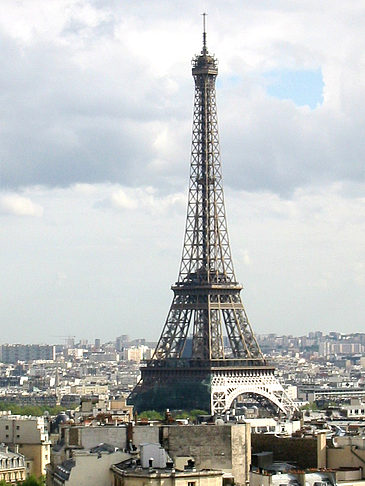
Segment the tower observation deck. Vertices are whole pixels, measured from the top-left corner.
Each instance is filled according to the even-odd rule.
[[[237,397],[244,394],[253,396],[271,405],[274,410],[288,415],[295,409],[274,374],[274,368],[265,359],[254,334],[240,297],[242,287],[236,280],[227,230],[220,155],[217,116],[215,83],[218,72],[218,63],[216,58],[208,52],[204,18],[203,46],[200,54],[194,57],[192,63],[192,73],[195,85],[190,174],[187,213],[183,251],[178,279],[172,287],[174,295],[168,315],[153,356],[141,369],[141,379],[129,398],[138,411],[146,410],[183,409],[189,410],[197,408],[211,411],[212,415],[219,415],[228,411]]]

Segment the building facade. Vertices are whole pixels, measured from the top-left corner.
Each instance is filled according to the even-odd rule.
[[[26,345],[18,344],[3,344],[0,349],[1,361],[4,363],[9,363],[14,364],[20,361],[47,360],[55,360],[55,346],[53,345],[30,344]]]
[[[50,443],[44,417],[30,417],[15,415],[4,415],[0,417],[0,441],[6,445],[18,448],[19,452],[25,456],[26,460],[30,462],[30,469],[29,473],[37,477],[44,475],[46,471],[46,466],[50,460]]]
[[[7,483],[16,483],[24,481],[26,478],[26,464],[25,457],[21,454],[14,452],[9,451],[8,446],[0,446],[0,481],[4,481]]]

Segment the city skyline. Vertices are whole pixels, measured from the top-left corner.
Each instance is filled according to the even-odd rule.
[[[326,2],[293,6],[288,0],[275,7],[235,2],[224,8],[214,1],[208,6],[186,1],[184,13],[162,2],[143,3],[145,9],[138,9],[129,1],[123,7],[112,1],[64,1],[51,5],[43,1],[29,1],[26,6],[4,1],[5,14],[0,24],[3,46],[3,121],[7,131],[0,134],[1,165],[0,180],[1,326],[3,342],[53,342],[55,335],[79,334],[110,340],[121,334],[136,334],[155,340],[161,330],[172,294],[168,287],[177,279],[185,214],[190,146],[192,85],[189,63],[201,39],[201,11],[208,10],[208,46],[220,59],[217,93],[223,171],[231,245],[237,278],[245,286],[241,297],[257,334],[287,332],[296,335],[313,330],[352,332],[363,330],[365,273],[363,236],[365,227],[362,116],[365,110],[362,84],[364,56],[362,24],[365,8],[356,3]]]

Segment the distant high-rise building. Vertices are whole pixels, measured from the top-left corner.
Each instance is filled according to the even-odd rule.
[[[20,344],[3,344],[0,349],[1,361],[4,363],[10,363],[14,364],[20,361],[45,360],[55,360],[55,345],[30,344],[26,345]]]
[[[120,351],[126,346],[127,346],[130,340],[128,335],[121,335],[116,338],[116,351]]]

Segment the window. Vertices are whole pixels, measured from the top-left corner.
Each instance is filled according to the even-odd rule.
[[[196,486],[196,482],[194,481],[189,481],[188,484],[188,486]]]
[[[9,436],[10,435],[6,434],[6,438],[9,438]]]
[[[16,429],[19,430],[20,428],[19,424],[17,427],[16,425]]]
[[[9,430],[9,426],[7,424],[5,427],[6,430]]]
[[[20,435],[15,436],[18,438],[20,438]]]

